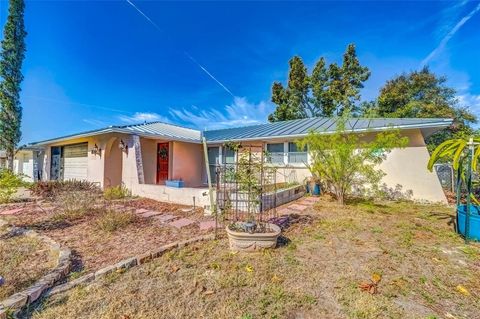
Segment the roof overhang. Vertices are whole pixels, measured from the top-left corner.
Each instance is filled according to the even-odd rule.
[[[403,130],[409,130],[420,129],[423,136],[425,138],[443,129],[449,127],[453,123],[453,119],[446,119],[439,122],[425,123],[418,125],[419,124],[404,125],[392,126],[388,126],[373,128],[358,129],[350,130],[350,132],[355,133],[361,133],[378,132],[390,130],[394,129]],[[267,136],[262,136],[247,138],[242,138],[222,140],[207,140],[207,144],[220,144],[232,141],[234,142],[245,141],[260,141],[258,140],[270,141],[290,139],[298,139],[306,137],[308,133],[302,134],[285,135]],[[318,133],[327,135],[335,133],[335,131],[318,131]]]
[[[86,132],[50,139],[41,141],[28,144],[27,147],[46,146],[54,143],[65,142],[69,140],[82,138],[86,138],[96,136],[113,133],[123,134],[128,135],[135,135],[147,138],[165,139],[171,141],[180,141],[184,142],[200,144],[201,142],[200,140],[196,140],[159,134],[155,134],[144,132],[132,132],[131,130],[115,127],[103,129],[100,130]]]

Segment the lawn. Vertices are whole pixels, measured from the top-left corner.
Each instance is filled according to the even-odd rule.
[[[50,247],[37,238],[17,234],[9,232],[5,226],[0,227],[0,276],[4,277],[5,283],[0,288],[0,300],[4,299],[17,292],[28,287],[50,270],[54,268],[56,264],[57,254],[50,250]]]
[[[453,211],[449,207],[406,203],[381,203],[361,202],[342,207],[323,198],[313,209],[292,215],[293,224],[284,232],[280,247],[274,250],[255,253],[230,253],[227,238],[191,246],[169,253],[154,261],[123,273],[115,273],[89,286],[80,287],[48,299],[30,315],[34,318],[213,318],[466,318],[480,318],[480,246],[476,244],[467,246],[452,230]]]

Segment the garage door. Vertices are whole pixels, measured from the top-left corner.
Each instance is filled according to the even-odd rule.
[[[63,151],[64,158],[63,173],[63,179],[66,180],[87,180],[88,154],[88,144],[86,143],[73,145],[64,146]]]

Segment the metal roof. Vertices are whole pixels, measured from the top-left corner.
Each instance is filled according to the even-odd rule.
[[[120,126],[112,126],[100,129],[83,132],[46,140],[30,143],[29,146],[44,145],[56,142],[59,142],[75,138],[79,138],[111,133],[116,133],[133,134],[145,137],[162,138],[172,140],[199,143],[201,142],[201,133],[200,131],[187,128],[176,125],[159,122],[151,122],[149,123]]]
[[[298,138],[307,135],[311,130],[323,133],[333,133],[336,129],[338,119],[320,117],[285,121],[249,126],[207,131],[203,133],[208,143],[231,141],[257,140],[261,139],[266,140],[270,139],[293,138]],[[353,118],[347,121],[347,130],[354,132],[387,130],[388,128],[411,129],[422,129],[422,133],[427,136],[443,128],[450,126],[454,120],[439,118],[377,118],[373,119],[359,118]]]
[[[134,134],[145,137],[160,138],[177,141],[182,141],[194,143],[201,143],[202,133],[208,143],[219,143],[227,141],[266,140],[292,138],[299,138],[305,136],[312,130],[324,133],[330,133],[335,131],[338,119],[334,118],[319,117],[268,123],[257,125],[205,131],[204,132],[171,124],[160,122],[153,122],[141,124],[121,126],[114,126],[70,135],[28,144],[29,147],[45,145],[72,139],[110,133]],[[347,121],[347,129],[354,132],[385,130],[389,128],[410,129],[421,129],[425,137],[452,124],[453,120],[440,118],[421,119],[415,118],[379,118],[375,119],[353,118]]]

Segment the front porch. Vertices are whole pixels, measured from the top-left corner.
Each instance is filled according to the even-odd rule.
[[[210,204],[206,182],[205,166],[202,145],[198,143],[133,136],[123,157],[123,181],[126,187],[130,189],[134,195],[150,198],[161,201],[201,207],[209,209]],[[183,180],[183,187],[178,188],[165,186],[166,180]]]

